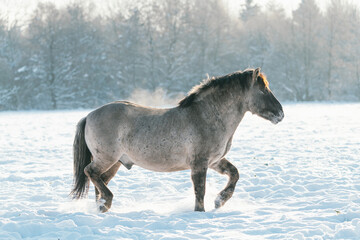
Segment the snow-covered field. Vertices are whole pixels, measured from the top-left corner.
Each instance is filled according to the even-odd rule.
[[[276,125],[247,113],[238,129],[228,158],[239,169],[240,179],[232,199],[221,209],[215,211],[213,202],[218,192],[225,186],[227,178],[211,170],[208,171],[205,213],[193,212],[194,196],[189,171],[170,173],[157,173],[148,171],[135,166],[129,171],[122,167],[109,185],[114,194],[113,208],[107,213],[97,213],[92,185],[88,199],[73,202],[68,197],[72,182],[72,142],[76,124],[80,118],[86,115],[88,111],[20,112],[0,112],[0,239],[180,239],[360,239],[360,104],[326,104],[315,103],[311,104],[284,104],[285,120]]]

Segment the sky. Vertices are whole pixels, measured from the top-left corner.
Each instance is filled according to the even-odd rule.
[[[5,16],[9,16],[9,20],[12,21],[15,19],[20,19],[20,21],[30,15],[33,11],[35,7],[38,2],[52,2],[60,6],[76,0],[0,0],[0,14],[5,12]],[[262,7],[264,7],[271,2],[274,2],[281,6],[283,6],[287,15],[291,16],[293,10],[297,8],[301,1],[302,0],[254,0],[254,2]],[[238,15],[241,3],[246,1],[244,0],[223,0],[228,6],[234,16]],[[331,0],[315,0],[318,5],[323,12],[325,10],[327,5]],[[131,0],[106,0],[108,1],[100,0],[92,0],[99,6],[104,6],[104,2],[114,1],[119,2],[131,2]],[[357,5],[360,7],[360,1],[352,0],[348,0],[348,1]],[[106,7],[102,7],[100,11],[106,11]]]
[[[285,11],[288,16],[291,16],[293,11],[297,9],[301,1],[302,0],[253,0],[254,2],[264,8],[267,4],[271,3],[271,2],[283,7]],[[230,9],[231,9],[238,14],[240,6],[240,2],[245,2],[245,0],[223,0],[228,2]],[[331,1],[332,0],[315,0],[316,3],[319,7],[321,11],[325,11],[327,6]],[[360,7],[360,1],[358,0],[346,0],[347,2],[352,3]]]

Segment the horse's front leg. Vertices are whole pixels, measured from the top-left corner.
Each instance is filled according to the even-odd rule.
[[[193,182],[195,194],[195,211],[205,211],[204,204],[205,187],[206,183],[206,176],[208,165],[207,161],[203,160],[204,161],[195,162],[191,168],[191,177]]]
[[[230,199],[232,196],[235,189],[236,184],[239,178],[239,174],[237,168],[226,159],[222,158],[218,163],[211,166],[209,167],[212,169],[222,174],[225,174],[229,176],[229,180],[227,185],[218,195],[215,201],[215,208],[218,208],[224,205],[226,201]]]

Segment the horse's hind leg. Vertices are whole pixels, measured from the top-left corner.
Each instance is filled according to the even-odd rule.
[[[116,174],[121,165],[121,161],[120,163],[119,161],[115,163],[111,168],[101,175],[101,178],[105,184],[107,186],[110,181]],[[95,187],[96,202],[97,200],[98,202],[101,196],[97,188]]]
[[[90,179],[98,190],[101,196],[101,197],[104,201],[104,203],[99,206],[99,210],[102,212],[106,212],[111,207],[113,195],[112,193],[107,187],[101,177],[101,175],[110,169],[113,164],[114,166],[114,163],[110,161],[100,161],[97,159],[93,159],[95,160],[85,167],[84,171],[85,173]]]
[[[229,180],[227,185],[226,186],[218,195],[215,201],[215,208],[219,208],[225,204],[225,202],[231,198],[235,189],[236,184],[239,178],[239,174],[237,168],[227,160],[228,159],[223,158],[215,165],[210,166],[210,168],[222,174],[225,174],[229,176]]]

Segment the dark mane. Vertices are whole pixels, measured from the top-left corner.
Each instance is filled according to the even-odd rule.
[[[226,87],[234,87],[238,88],[239,87],[244,90],[249,88],[249,76],[252,76],[254,70],[247,70],[241,71],[236,72],[226,75],[218,77],[214,77],[206,79],[198,85],[192,88],[188,95],[179,102],[179,107],[185,108],[191,106],[196,100],[200,94],[210,89],[218,88],[220,89]]]

